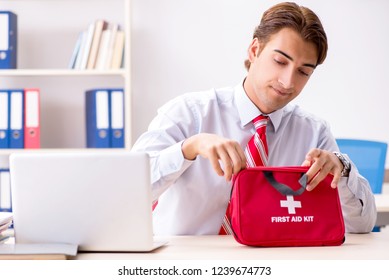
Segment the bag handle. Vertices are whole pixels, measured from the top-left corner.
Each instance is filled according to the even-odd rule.
[[[298,190],[295,191],[288,186],[279,182],[278,183],[274,177],[274,176],[272,171],[263,171],[265,177],[268,182],[279,192],[284,195],[301,195],[305,190],[307,183],[307,177],[306,173],[302,173],[302,175],[300,179],[299,178],[299,182],[301,186]]]

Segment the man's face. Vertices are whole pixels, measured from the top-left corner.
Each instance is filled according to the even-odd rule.
[[[318,54],[314,44],[303,40],[299,34],[293,30],[288,28],[284,28],[277,33],[273,34],[267,44],[263,46],[257,39],[253,40],[248,51],[248,55],[251,65],[246,79],[244,85],[245,90],[248,96],[262,112],[268,114],[283,107],[292,100],[298,96],[313,73],[318,58]]]

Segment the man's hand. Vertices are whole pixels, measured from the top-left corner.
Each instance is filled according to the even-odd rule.
[[[343,165],[337,157],[337,156],[330,152],[323,150],[315,148],[315,149],[310,150],[306,156],[305,160],[302,165],[305,166],[310,166],[310,167],[307,173],[308,181],[309,182],[306,189],[309,191],[313,190],[329,173],[333,175],[333,179],[331,183],[331,188],[336,188],[340,179]]]
[[[227,181],[231,180],[233,174],[237,174],[242,169],[246,168],[246,158],[243,151],[238,142],[212,134],[201,133],[193,136],[185,140],[182,145],[182,151],[185,158],[189,160],[194,160],[199,155],[205,158],[209,159],[214,169],[219,176],[224,176]]]

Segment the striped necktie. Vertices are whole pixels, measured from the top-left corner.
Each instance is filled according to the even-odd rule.
[[[246,162],[247,167],[264,166],[268,165],[268,149],[266,137],[266,128],[268,120],[268,116],[261,115],[253,119],[253,123],[256,130],[255,134],[251,138],[248,143],[245,150]],[[233,234],[230,223],[229,210],[229,204],[223,220],[223,223],[219,232],[219,235],[231,235]]]
[[[247,159],[247,167],[264,166],[268,165],[268,149],[266,137],[266,128],[268,120],[267,116],[260,115],[253,120],[254,125],[256,130],[256,132],[250,140],[247,145],[245,150],[245,154]]]

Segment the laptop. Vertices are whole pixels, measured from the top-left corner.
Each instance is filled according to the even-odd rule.
[[[10,154],[10,167],[12,202],[15,236],[15,243],[62,243],[78,245],[78,251],[141,252],[151,251],[167,243],[163,241],[155,242],[153,238],[152,221],[152,207],[149,156],[145,153],[115,151],[69,152],[46,153],[40,152]]]

